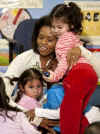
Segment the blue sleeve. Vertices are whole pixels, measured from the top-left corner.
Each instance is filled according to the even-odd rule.
[[[83,113],[84,114],[89,111],[92,107],[92,105],[90,104],[88,104],[85,109]]]
[[[61,102],[62,102],[64,95],[64,90],[63,86],[59,84],[56,84],[54,85],[50,87],[52,88],[48,89],[47,96],[47,101],[43,106],[43,108],[56,109],[59,107],[60,107]]]

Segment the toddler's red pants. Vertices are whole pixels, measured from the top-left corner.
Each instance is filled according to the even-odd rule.
[[[76,65],[69,71],[69,72],[65,77],[63,81],[63,85],[65,90],[65,93],[63,101],[61,105],[60,114],[60,119],[61,134],[83,134],[84,132],[85,127],[88,125],[88,122],[83,115],[83,112],[86,107],[91,96],[96,88],[97,82],[97,76],[91,65],[84,63],[80,63]]]

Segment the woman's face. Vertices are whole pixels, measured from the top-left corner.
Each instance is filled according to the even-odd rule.
[[[45,26],[41,27],[41,28],[37,38],[38,52],[39,50],[40,55],[45,56],[47,56],[54,52],[55,52],[56,38],[53,33],[51,29],[52,28],[48,26]]]

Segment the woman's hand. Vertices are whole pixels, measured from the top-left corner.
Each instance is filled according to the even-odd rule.
[[[67,62],[69,67],[75,65],[73,64],[77,64],[76,63],[79,59],[81,55],[81,51],[79,47],[74,47],[76,48],[72,48],[71,51],[70,49],[67,55]]]
[[[29,121],[33,121],[35,116],[35,112],[32,108],[32,110],[25,112],[26,116],[28,117]]]

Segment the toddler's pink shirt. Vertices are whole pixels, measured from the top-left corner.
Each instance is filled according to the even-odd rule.
[[[53,74],[52,72],[53,80],[52,78],[51,82],[56,82],[63,78],[63,77],[65,74],[68,68],[67,61],[67,57],[66,59],[68,51],[72,48],[78,46],[82,44],[82,43],[79,38],[77,34],[76,36],[75,34],[71,32],[67,32],[62,35],[60,37],[57,42],[55,50],[56,54],[56,56],[58,63],[56,70],[55,70]],[[77,63],[88,63],[88,62],[84,57],[80,57]]]

